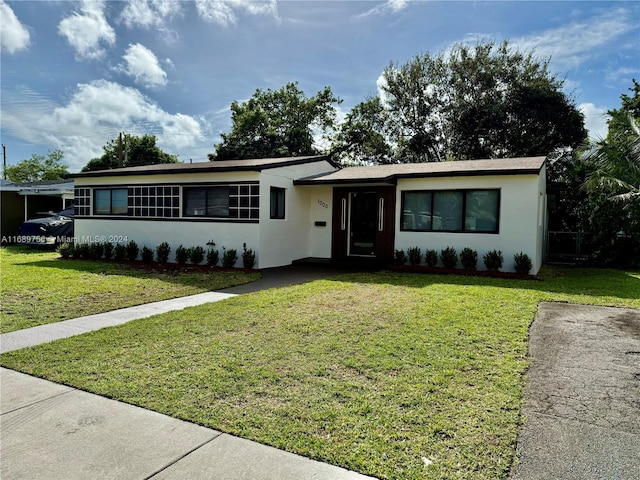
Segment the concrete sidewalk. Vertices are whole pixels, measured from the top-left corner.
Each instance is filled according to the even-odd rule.
[[[137,479],[304,480],[361,480],[372,478],[319,462],[144,409],[50,382],[0,367],[0,476],[3,480],[24,479]],[[223,300],[239,294],[305,282],[337,274],[343,271],[325,267],[284,267],[262,271],[261,280],[218,292],[211,292],[138,306],[36,327],[0,335],[0,352],[6,352],[80,334],[187,307]]]
[[[186,422],[157,413],[2,368],[0,372],[0,396],[1,426],[0,477],[4,480],[25,479],[70,480],[101,479],[142,479],[273,480],[363,480],[369,477]]]

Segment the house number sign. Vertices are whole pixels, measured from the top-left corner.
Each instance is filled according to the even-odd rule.
[[[326,209],[330,208],[329,207],[328,203],[325,202],[320,199],[318,199],[318,204]]]

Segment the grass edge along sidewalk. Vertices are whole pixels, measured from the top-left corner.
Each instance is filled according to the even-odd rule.
[[[352,274],[311,283],[238,296],[213,305],[200,306],[0,356],[0,362],[4,366],[120,400],[372,476],[393,479],[444,478],[505,479],[513,462],[521,413],[529,326],[540,301],[559,301],[640,308],[640,273],[599,270],[545,268],[542,281],[512,281],[500,279],[387,273]]]
[[[61,259],[56,252],[32,249],[27,247],[1,247],[0,255],[0,334],[37,326],[133,306],[221,289],[246,283],[258,279],[260,274],[235,271],[206,271],[178,270],[157,271],[146,269],[143,264],[136,267],[125,264],[103,261]]]

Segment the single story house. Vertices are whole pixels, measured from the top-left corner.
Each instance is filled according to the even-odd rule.
[[[135,241],[138,245],[153,248],[166,240],[174,249],[179,245],[235,249],[240,253],[244,245],[255,250],[257,269],[287,265],[297,260],[311,258],[344,262],[354,259],[366,262],[391,263],[395,250],[418,246],[424,252],[427,248],[438,250],[451,246],[459,251],[466,247],[477,250],[481,269],[483,253],[494,249],[501,250],[505,259],[503,271],[513,270],[513,255],[522,251],[529,255],[533,263],[532,273],[537,273],[542,261],[546,205],[545,157],[539,157],[338,168],[325,156],[300,157],[153,165],[72,174],[75,181],[75,241]]]

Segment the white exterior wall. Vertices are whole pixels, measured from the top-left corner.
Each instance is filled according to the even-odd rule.
[[[513,271],[513,255],[522,251],[530,256],[533,266],[531,274],[536,274],[542,262],[545,185],[544,171],[539,175],[434,178],[428,179],[400,179],[397,184],[396,199],[396,226],[395,249],[402,249],[406,252],[408,248],[418,246],[424,255],[426,249],[434,249],[438,251],[450,246],[456,249],[458,253],[466,247],[476,250],[478,254],[478,269],[485,269],[482,257],[488,251],[495,249],[501,251],[504,259],[502,271]],[[500,217],[498,234],[478,233],[432,232],[416,232],[400,231],[401,217],[401,194],[403,190],[448,190],[450,189],[500,189]]]
[[[241,256],[244,244],[256,252],[256,268],[266,268],[291,264],[293,260],[310,256],[310,230],[313,223],[310,212],[311,196],[315,195],[315,189],[293,186],[293,180],[335,170],[327,161],[264,170],[260,172],[204,172],[196,173],[115,177],[76,178],[75,187],[94,186],[131,186],[168,184],[184,186],[215,182],[231,183],[253,181],[260,181],[260,214],[259,223],[236,221],[214,221],[182,219],[148,219],[142,220],[107,218],[75,218],[75,238],[81,243],[110,240],[134,240],[142,250],[144,245],[153,249],[165,240],[172,246],[169,261],[174,261],[176,248],[181,244],[187,248],[200,245],[206,250],[213,247],[218,250],[222,260],[223,248],[236,249],[238,256],[236,267],[242,267]],[[285,220],[270,219],[270,186],[285,188]],[[330,208],[326,208],[329,218],[326,229],[329,235],[327,258],[330,256]],[[207,245],[209,241],[214,241],[215,247]]]
[[[314,256],[330,257],[331,247],[331,206],[324,207],[318,204],[318,191],[322,190],[329,193],[322,198],[330,200],[331,190],[327,188],[318,189],[293,185],[293,180],[334,170],[327,162],[264,170],[261,174],[260,224],[260,243],[258,251],[260,269],[291,264],[293,260]],[[285,188],[285,219],[270,219],[270,186]],[[315,230],[321,230],[329,236],[326,249],[328,253],[321,255],[315,255],[318,241]],[[324,220],[328,214],[327,226],[323,228],[313,226],[316,220]]]

